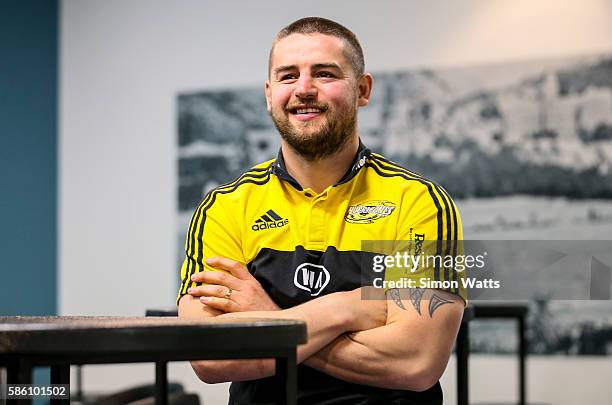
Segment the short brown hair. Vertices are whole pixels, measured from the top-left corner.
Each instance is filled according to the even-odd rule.
[[[337,22],[327,19],[319,17],[306,17],[293,22],[279,31],[274,40],[269,55],[269,65],[268,70],[270,73],[273,51],[277,42],[286,37],[293,34],[313,34],[317,33],[337,37],[344,41],[348,46],[345,52],[345,56],[351,65],[357,77],[360,77],[365,72],[365,65],[363,53],[361,46],[355,34],[347,28]]]

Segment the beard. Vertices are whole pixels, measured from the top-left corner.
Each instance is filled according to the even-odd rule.
[[[317,106],[323,111],[322,114],[325,114],[323,123],[312,123],[310,122],[303,124],[300,129],[290,122],[289,117],[289,112],[287,107],[280,111],[272,110],[270,115],[283,140],[303,158],[309,161],[316,161],[333,155],[342,148],[355,133],[356,123],[356,107],[351,108],[345,112],[341,112],[330,109],[327,104],[322,104]]]

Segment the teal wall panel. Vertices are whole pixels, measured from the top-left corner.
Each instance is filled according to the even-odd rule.
[[[57,122],[58,102],[58,2],[54,0],[9,0],[0,3],[0,315],[42,315],[55,314],[57,310]]]

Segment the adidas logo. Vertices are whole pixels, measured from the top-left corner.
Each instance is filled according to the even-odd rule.
[[[257,231],[274,228],[279,228],[284,226],[288,224],[290,220],[282,218],[272,210],[269,210],[258,219],[254,221],[256,222],[252,226],[253,231]]]

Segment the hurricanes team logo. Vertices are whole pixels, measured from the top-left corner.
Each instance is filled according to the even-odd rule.
[[[345,221],[350,223],[361,224],[367,224],[372,223],[377,220],[391,215],[395,208],[395,203],[385,200],[376,200],[374,201],[370,201],[360,204],[350,206],[345,216]]]

